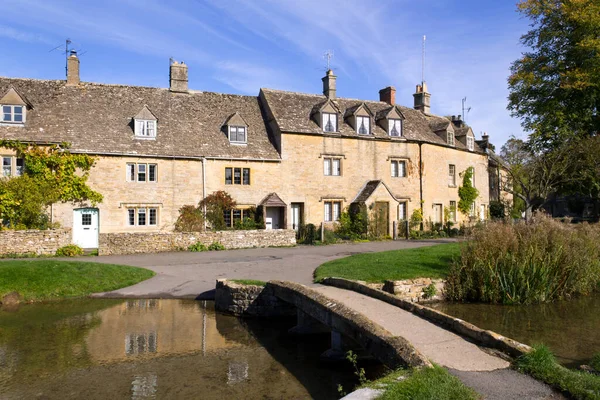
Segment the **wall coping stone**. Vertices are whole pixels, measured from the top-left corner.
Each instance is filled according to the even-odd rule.
[[[383,301],[387,303],[403,309],[423,318],[439,325],[461,336],[466,337],[486,347],[497,349],[510,356],[516,358],[532,351],[531,347],[515,340],[504,336],[490,330],[484,330],[470,323],[446,314],[440,311],[402,299],[378,289],[367,286],[365,282],[348,280],[348,279],[329,277],[331,278],[324,278],[321,283],[323,284],[357,292]]]

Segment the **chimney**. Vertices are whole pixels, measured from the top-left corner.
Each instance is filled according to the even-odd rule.
[[[176,61],[172,60],[170,67],[170,90],[173,92],[177,92],[188,93],[188,69],[187,65],[183,62],[179,63]]]
[[[395,98],[396,90],[393,86],[389,86],[379,91],[380,99],[381,102],[385,102],[391,105],[395,105]]]
[[[463,117],[460,115],[457,116],[452,116],[452,121],[455,126],[459,128],[463,127],[463,122],[461,118]]]
[[[77,52],[72,49],[69,56],[67,59],[67,85],[72,86],[77,86],[80,82],[80,76],[79,72],[80,62],[77,56]]]
[[[327,98],[331,99],[335,99],[336,97],[336,77],[331,69],[329,69],[326,74],[326,76],[322,78],[323,86],[323,93]]]
[[[413,94],[414,100],[414,109],[418,110],[426,114],[430,114],[430,99],[431,95],[427,91],[427,87],[425,81],[420,85],[416,85],[416,92],[417,93]]]

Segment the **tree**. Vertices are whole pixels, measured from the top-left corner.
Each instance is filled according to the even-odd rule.
[[[514,116],[523,119],[522,125],[526,131],[530,131],[530,145],[542,149],[556,148],[572,137],[581,138],[600,132],[600,3],[596,0],[523,0],[518,5],[519,11],[531,20],[531,30],[521,37],[521,43],[530,49],[511,65],[511,74],[508,81],[510,91],[508,108]]]
[[[41,147],[16,141],[0,140],[0,146],[16,151],[17,156],[24,159],[24,175],[0,181],[0,198],[2,202],[0,209],[0,221],[7,221],[11,227],[42,229],[48,228],[50,220],[46,212],[46,208],[53,203],[62,202],[72,202],[83,203],[89,201],[93,205],[102,201],[102,195],[90,188],[87,184],[89,173],[95,162],[95,158],[85,154],[74,154],[70,153],[68,144],[54,145],[45,147]]]
[[[544,206],[549,196],[564,185],[576,182],[579,178],[570,174],[576,160],[572,155],[573,145],[568,142],[555,149],[542,151],[536,151],[525,141],[512,137],[501,149],[501,156],[507,164],[507,174],[505,180],[501,183],[503,190],[521,199],[525,204],[525,220],[530,220],[533,211]]]
[[[226,191],[216,191],[208,196],[199,203],[199,208],[203,210],[206,220],[210,223],[212,230],[223,230],[227,228],[224,218],[224,211],[231,210],[236,207],[236,202]]]

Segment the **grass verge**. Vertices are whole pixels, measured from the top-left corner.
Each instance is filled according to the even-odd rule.
[[[410,279],[422,277],[433,278],[446,278],[453,258],[460,256],[460,246],[457,242],[432,246],[375,253],[360,254],[328,262],[317,268],[314,273],[314,281],[318,282],[327,277],[336,277],[354,280],[361,280],[373,283],[381,283],[386,280],[395,280]]]
[[[0,297],[8,293],[15,291],[19,292],[25,301],[36,301],[75,297],[82,297],[94,293],[114,290],[132,285],[154,276],[154,272],[142,268],[118,265],[83,262],[71,262],[52,260],[16,260],[0,262]]]
[[[600,399],[600,377],[583,371],[572,370],[562,366],[555,359],[552,353],[546,346],[540,345],[535,345],[530,353],[522,356],[516,360],[515,365],[521,372],[524,372],[562,391],[568,393],[573,399],[587,399]]]
[[[230,279],[230,281],[238,284],[247,285],[253,285],[260,286],[264,287],[266,284],[266,282],[260,280],[244,279]]]
[[[482,398],[478,394],[471,389],[467,387],[457,378],[451,375],[447,370],[435,364],[433,368],[426,368],[415,370],[398,370],[378,380],[368,383],[365,386],[377,389],[384,389],[384,393],[377,399],[390,400],[428,400],[432,399],[441,400],[474,400]]]

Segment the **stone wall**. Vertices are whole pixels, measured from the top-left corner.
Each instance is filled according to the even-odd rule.
[[[225,312],[238,316],[258,316],[263,317],[296,316],[296,309],[291,305],[280,300],[274,296],[271,288],[262,286],[252,285],[244,285],[223,279],[219,279],[216,284],[215,297],[215,310]]]
[[[71,243],[71,229],[56,229],[54,230],[26,230],[20,231],[6,230],[0,231],[0,255],[16,255],[23,254],[54,255],[57,249]]]
[[[414,279],[393,281],[386,280],[381,290],[395,295],[405,300],[413,302],[427,302],[440,301],[444,299],[444,281],[441,279],[418,278]],[[427,297],[425,291],[432,283],[435,287],[435,295],[431,297]]]
[[[99,238],[99,255],[109,255],[164,252],[186,249],[189,245],[200,242],[208,246],[214,242],[219,242],[227,249],[249,248],[256,247],[273,247],[292,246],[296,245],[295,230],[241,230],[239,231],[197,232],[146,232],[124,233],[100,233]]]

